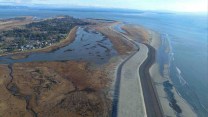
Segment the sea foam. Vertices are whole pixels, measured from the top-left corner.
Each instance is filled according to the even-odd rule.
[[[183,77],[182,77],[181,73],[182,73],[180,69],[177,67],[176,68],[178,75],[179,80],[182,85],[182,86],[187,85],[187,83]]]

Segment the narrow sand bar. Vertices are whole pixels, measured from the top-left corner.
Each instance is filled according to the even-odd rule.
[[[158,63],[156,62],[150,67],[149,71],[152,79],[152,81],[157,92],[158,96],[163,112],[164,116],[171,117],[197,117],[196,113],[192,110],[191,106],[178,94],[174,86],[173,87],[172,93],[174,94],[174,97],[177,102],[177,105],[181,108],[182,112],[182,113],[179,114],[174,111],[172,107],[171,109],[167,96],[167,95],[164,89],[163,82],[168,81],[172,84],[173,84],[170,77],[169,76],[169,65],[164,65],[164,70],[162,76],[160,73],[160,67]],[[162,43],[161,42],[160,36],[158,33],[151,31],[152,40],[150,45],[151,45],[157,52]]]

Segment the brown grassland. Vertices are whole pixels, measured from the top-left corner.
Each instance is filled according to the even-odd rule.
[[[0,117],[106,117],[110,116],[111,112],[112,100],[108,93],[112,85],[112,81],[114,80],[111,76],[114,71],[113,69],[118,63],[114,62],[110,62],[98,67],[92,67],[90,63],[78,61],[65,61],[61,62],[42,62],[20,63],[16,63],[12,65],[0,65],[0,112]],[[108,23],[102,23],[91,20],[96,25],[89,25],[88,27],[96,30],[101,33],[109,39],[112,43],[117,52],[121,55],[126,55],[133,50],[134,50],[134,46],[128,41],[122,35],[110,28],[118,22]],[[12,59],[20,59],[25,57],[33,52],[47,52],[55,50],[64,46],[74,41],[76,36],[76,32],[78,27],[74,27],[70,32],[67,37],[59,43],[54,44],[45,48],[28,51],[21,52],[17,53],[12,53]],[[142,40],[142,38],[146,39],[147,32],[143,32],[142,29],[134,28],[136,29],[131,29],[127,26],[122,28],[128,33],[128,36],[132,36],[133,39],[139,39],[133,36],[136,35],[134,30],[140,30],[141,34],[137,35],[142,42],[146,42],[146,40]]]
[[[110,79],[108,77],[106,72],[102,69],[90,69],[88,64],[84,62],[74,62],[44,62],[32,63],[14,64],[12,67],[12,72],[10,77],[9,74],[10,71],[6,65],[1,65],[0,68],[0,87],[1,85],[0,92],[1,92],[0,99],[0,116],[5,117],[28,117],[38,115],[38,117],[79,117],[106,116],[108,116],[110,110],[111,101],[104,95],[103,90],[106,89],[109,84]],[[13,79],[10,78],[13,77]]]

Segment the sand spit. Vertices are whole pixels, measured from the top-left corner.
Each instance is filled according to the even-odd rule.
[[[116,92],[119,92],[114,94],[115,95],[113,103],[113,116],[144,116],[150,116],[154,115],[160,117],[161,117],[161,111],[156,97],[153,89],[151,83],[146,77],[150,78],[148,74],[148,73],[145,72],[142,76],[140,73],[146,71],[146,67],[149,69],[147,66],[152,65],[147,62],[150,58],[152,61],[152,57],[149,54],[149,50],[148,45],[139,43],[142,40],[146,40],[150,41],[148,37],[150,37],[149,35],[141,37],[133,38],[129,38],[131,37],[129,34],[120,32],[120,31],[113,28],[111,28],[115,26],[110,26],[110,30],[118,32],[121,35],[127,40],[131,43],[137,48],[135,53],[127,59],[123,61],[123,63],[118,67],[117,72],[117,77]],[[117,101],[116,98],[118,98],[118,107],[116,108]],[[144,83],[146,84],[146,83],[151,85],[144,85]],[[131,98],[136,98],[134,99],[129,99]],[[134,79],[138,79],[137,81]],[[139,103],[137,102],[139,99]],[[156,106],[152,106],[152,104],[154,105]],[[148,34],[148,29],[147,32]],[[120,82],[119,84],[117,83]]]
[[[26,17],[20,17],[15,19],[14,17],[14,19],[10,19],[6,21],[4,20],[0,20],[0,31],[5,30],[3,31],[8,30],[10,30],[8,29],[20,27],[23,25],[30,24],[28,23],[36,22],[34,21],[32,16],[28,16]]]
[[[111,27],[118,24],[120,22],[116,22],[112,23],[103,23],[90,27],[96,30],[101,33],[108,38],[109,38],[109,39],[112,43],[113,44],[115,49],[117,50],[119,54],[124,55],[132,51],[133,49],[134,51],[134,45],[127,40],[126,40],[124,36],[123,36],[118,32],[113,30]]]
[[[169,76],[169,67],[166,63],[166,65],[164,65],[164,70],[162,76],[160,73],[160,69],[159,64],[155,62],[149,70],[150,74],[152,78],[153,83],[157,92],[161,105],[163,110],[164,116],[179,117],[195,117],[197,116],[195,112],[194,112],[189,104],[179,95],[173,85],[171,92],[173,93],[176,103],[174,102],[170,103],[170,96],[169,98],[166,92],[164,87],[165,83],[169,83],[165,85],[171,85],[173,84]],[[151,32],[152,37],[151,46],[155,48],[156,51],[159,51],[158,50],[161,45],[161,41],[159,33]],[[174,101],[173,99],[172,101]],[[175,105],[172,105],[173,104]]]
[[[120,23],[119,24],[115,24],[109,27],[109,29],[118,33],[131,43],[137,48],[135,53],[127,59],[123,61],[123,63],[118,67],[117,72],[117,82],[116,86],[118,86],[115,91],[113,103],[113,116],[117,117],[122,116],[156,116],[161,117],[162,114],[160,108],[157,97],[154,92],[154,88],[152,86],[152,82],[148,79],[151,79],[147,69],[149,69],[149,67],[154,61],[154,56],[149,56],[152,54],[150,53],[155,54],[156,53],[149,52],[150,47],[146,44],[152,40],[150,40],[151,35],[150,35],[148,30],[144,30],[138,27],[134,28],[135,31],[135,29],[139,30],[137,36],[133,37],[127,32],[134,31],[131,29],[126,30],[127,33],[123,33],[122,32],[124,31],[117,30],[114,25],[119,25]],[[146,34],[145,36],[139,36],[138,38],[138,35],[143,35],[142,31],[143,32],[147,33]],[[118,97],[118,108],[116,104]],[[141,44],[141,42],[147,43],[145,44]],[[150,63],[147,61],[151,60],[152,62]],[[140,103],[134,101],[136,100],[140,102]],[[139,79],[136,82],[135,79]],[[134,99],[129,99],[131,98],[136,98]],[[142,40],[146,40],[145,42]]]
[[[28,117],[32,116],[37,117],[43,117],[48,116],[53,117],[57,116],[62,117],[89,117],[93,116],[104,117],[110,116],[111,110],[111,101],[104,92],[110,87],[109,82],[113,80],[108,78],[106,73],[101,70],[89,68],[86,62],[65,61],[61,62],[42,62],[7,65],[0,65],[0,83],[2,95],[0,97],[0,116],[10,117],[17,116],[24,116]],[[133,50],[135,53],[124,62],[120,74],[120,91],[117,96],[118,100],[118,117],[144,117],[148,116],[147,111],[141,79],[139,72],[141,66],[149,56],[148,57],[149,50],[147,44],[152,46],[157,51],[161,44],[160,35],[152,31],[139,26],[125,25],[121,28],[128,34],[123,34],[112,29],[112,26],[116,25],[120,22],[103,23],[99,23],[88,27],[90,27],[98,31],[110,39],[114,47],[122,57],[130,54]],[[164,65],[164,74],[160,74],[158,63],[154,63],[147,72],[150,73],[152,80],[150,83],[154,88],[157,94],[156,98],[159,99],[164,116],[179,117],[196,117],[196,115],[191,108],[179,95],[174,87],[170,90],[174,94],[174,98],[177,102],[175,103],[181,108],[181,113],[177,113],[171,106],[167,93],[164,89],[164,82],[172,84],[171,80],[168,74],[169,65]],[[53,45],[49,47],[38,50],[15,54],[21,54],[12,57],[17,59],[25,57],[32,52],[48,52],[66,45],[70,43],[75,39],[76,33],[78,27],[74,27],[70,32],[67,38],[59,43]],[[135,45],[139,46],[140,50],[136,52]],[[112,70],[110,67],[107,71]]]
[[[149,72],[152,79],[152,84],[155,89],[155,91],[159,100],[163,113],[164,116],[179,117],[195,117],[197,116],[195,112],[194,112],[189,104],[178,94],[176,88],[175,90],[174,85],[171,90],[171,93],[168,95],[167,89],[165,89],[165,85],[169,85],[173,84],[170,78],[169,77],[169,67],[168,65],[164,65],[164,69],[165,68],[162,75],[161,75],[159,70],[160,70],[159,64],[156,62],[150,67]],[[141,43],[145,43],[153,47],[156,51],[156,54],[162,43],[160,38],[161,38],[159,34],[154,31],[146,29],[146,28],[140,26],[130,25],[123,25],[122,28],[127,34],[130,38],[137,42]],[[167,97],[173,94],[174,95],[174,99],[169,97]],[[181,110],[181,113],[177,113],[180,112]],[[176,102],[174,100],[175,98]]]
[[[151,42],[150,37],[149,30],[146,29],[141,26],[129,25],[123,25],[121,28],[127,33],[130,38],[135,40],[136,41],[140,43],[148,43],[150,40]]]

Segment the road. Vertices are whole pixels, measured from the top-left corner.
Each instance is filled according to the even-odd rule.
[[[140,50],[133,55],[128,61],[126,61],[122,67],[121,74],[120,89],[118,105],[118,112],[117,116],[120,117],[147,117],[146,110],[143,94],[142,87],[138,71],[139,71],[139,66],[145,61],[147,57],[148,49],[144,44],[139,44],[140,48]]]
[[[158,99],[157,94],[154,89],[151,78],[149,74],[149,69],[154,62],[155,58],[153,58],[155,53],[154,49],[150,46],[146,44],[137,43],[124,34],[120,33],[121,32],[116,31],[122,35],[129,41],[139,48],[139,49],[120,64],[117,70],[117,74],[116,85],[113,103],[113,109],[112,116],[115,117],[163,117],[162,111]],[[115,31],[112,27],[109,28],[114,31]]]
[[[145,102],[146,109],[147,115],[149,117],[163,117],[163,111],[161,107],[156,89],[154,86],[153,82],[152,84],[152,79],[149,72],[150,67],[152,66],[155,61],[155,49],[151,46],[147,44],[145,44],[149,51],[148,52],[148,56],[146,60],[144,61],[140,67],[139,72],[140,77],[143,90],[143,94]]]

